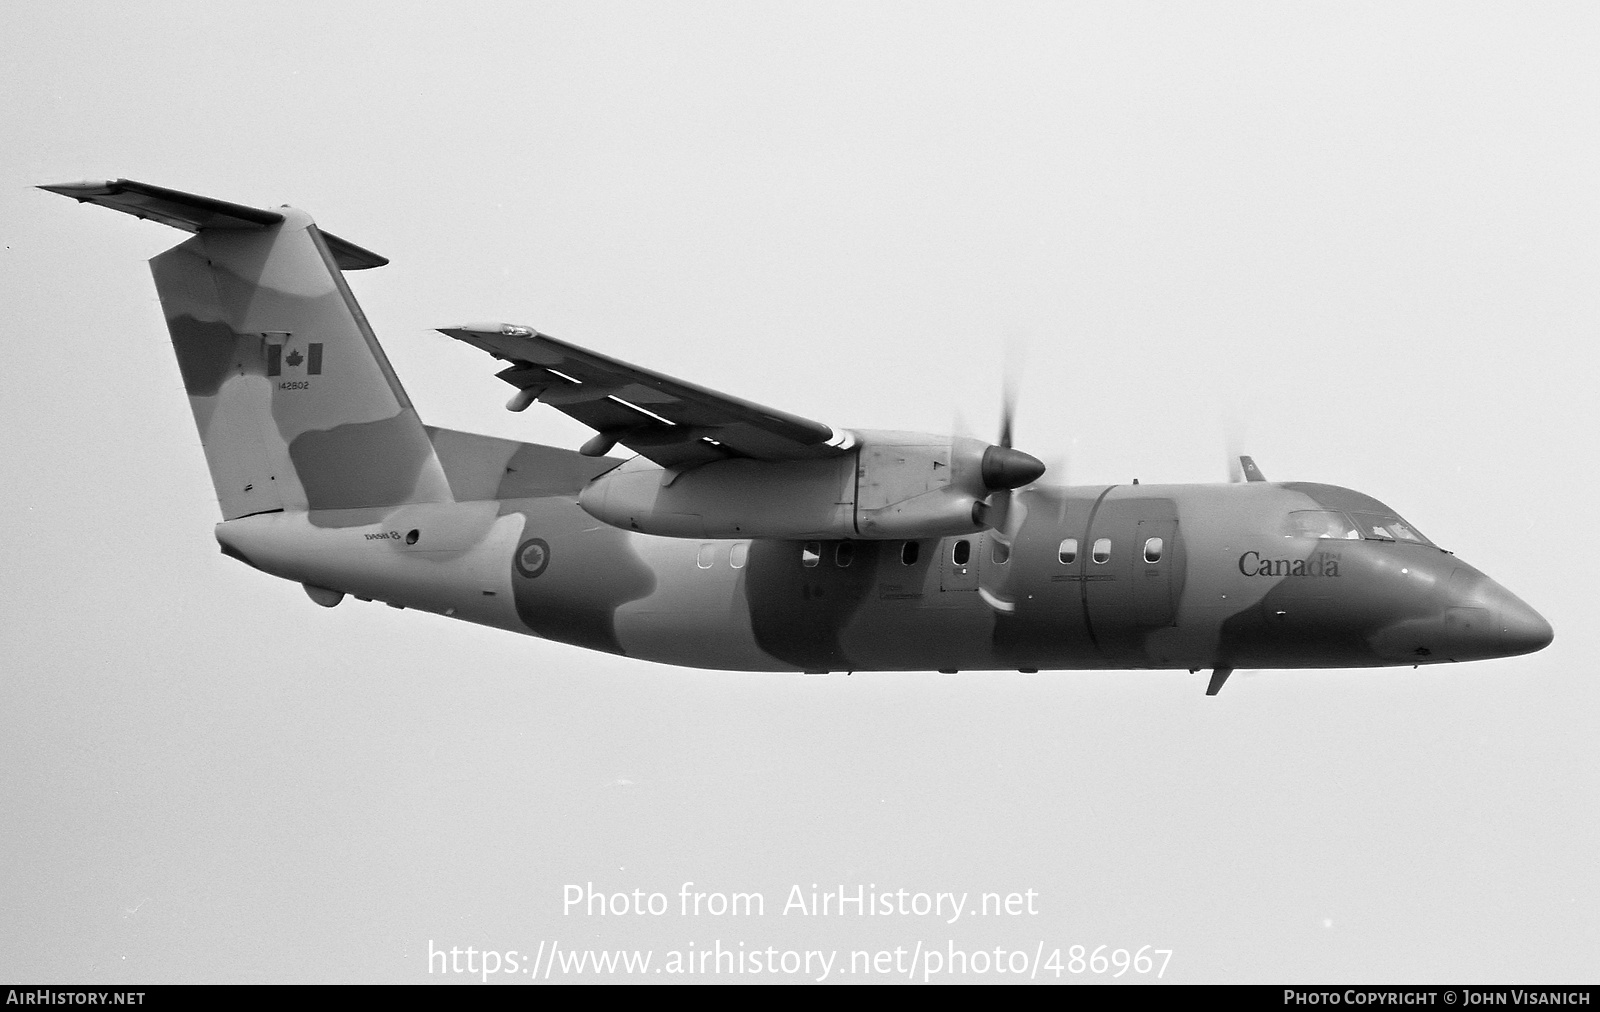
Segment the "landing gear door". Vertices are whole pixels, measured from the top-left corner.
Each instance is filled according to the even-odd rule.
[[[942,540],[938,543],[940,554],[940,590],[949,592],[976,591],[979,586],[979,569],[984,539],[982,534]]]

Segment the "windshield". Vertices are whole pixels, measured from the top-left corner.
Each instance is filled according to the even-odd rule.
[[[1399,517],[1388,514],[1357,512],[1350,515],[1360,525],[1364,538],[1412,542],[1432,546],[1432,542]]]
[[[1284,537],[1301,537],[1358,540],[1363,536],[1350,519],[1340,512],[1316,510],[1304,510],[1290,512]]]
[[[1433,543],[1396,515],[1370,512],[1345,512],[1326,510],[1303,510],[1290,512],[1283,536],[1328,539],[1353,540],[1367,539],[1410,542],[1432,546]]]
[[[1279,486],[1285,490],[1302,493],[1310,500],[1305,504],[1319,508],[1289,512],[1284,522],[1283,535],[1288,537],[1383,541],[1416,544],[1438,547],[1385,503],[1358,491],[1334,485],[1288,482]]]

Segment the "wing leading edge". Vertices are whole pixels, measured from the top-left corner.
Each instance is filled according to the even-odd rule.
[[[538,400],[598,431],[581,452],[598,457],[618,443],[666,468],[683,468],[730,458],[781,461],[825,458],[850,450],[854,438],[827,425],[723,394],[563,342],[528,327],[505,324],[471,324],[439,331],[512,364],[496,375],[519,390],[507,407],[519,411]]]

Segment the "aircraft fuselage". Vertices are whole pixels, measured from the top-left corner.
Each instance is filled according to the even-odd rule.
[[[1023,516],[1010,543],[991,532],[916,541],[697,540],[636,534],[597,522],[578,506],[576,493],[409,506],[389,511],[318,511],[246,517],[217,526],[224,548],[267,572],[323,589],[444,614],[592,649],[676,665],[741,670],[835,671],[1378,666],[1461,661],[1529,652],[1550,642],[1550,627],[1533,610],[1455,555],[1418,540],[1371,537],[1352,516],[1393,516],[1380,502],[1327,484],[1248,482],[1229,485],[1124,485],[1026,489],[1015,497]],[[1344,517],[1343,537],[1303,527]]]

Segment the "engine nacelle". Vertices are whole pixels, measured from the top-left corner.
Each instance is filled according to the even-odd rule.
[[[991,492],[996,447],[965,437],[943,437],[917,433],[868,431],[855,433],[855,448],[838,456],[815,460],[769,462],[732,458],[681,471],[665,469],[641,456],[591,481],[578,500],[585,511],[612,526],[658,535],[691,538],[827,540],[846,539],[917,539],[975,532],[983,528],[975,519],[975,507]]]

